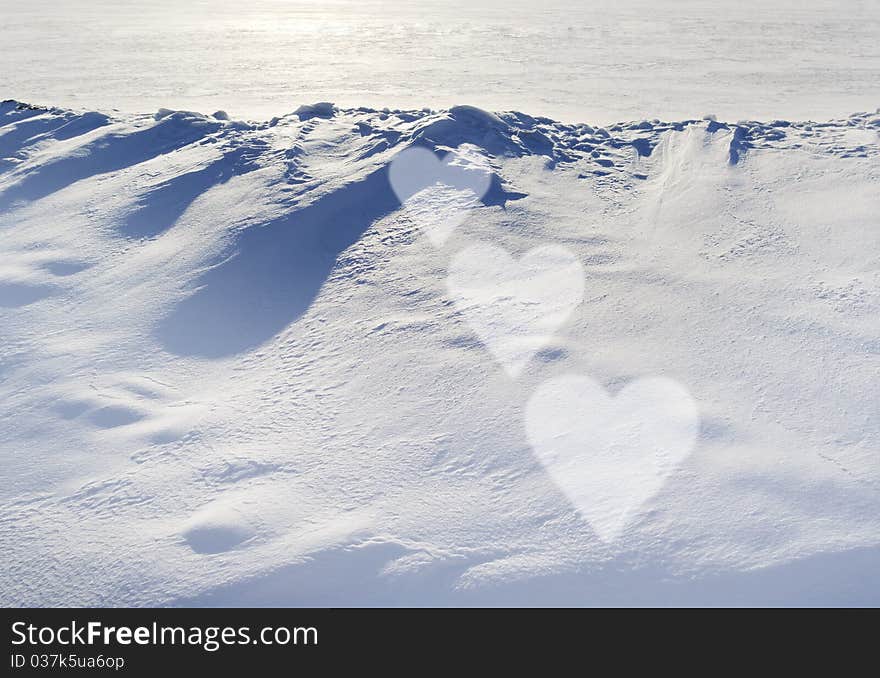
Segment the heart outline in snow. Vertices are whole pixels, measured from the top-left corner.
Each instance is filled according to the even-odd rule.
[[[632,381],[612,398],[599,383],[585,376],[569,374],[547,380],[537,389],[528,402],[525,415],[527,436],[536,455],[557,485],[604,542],[613,543],[636,517],[640,508],[658,493],[674,470],[690,455],[696,445],[699,429],[699,413],[696,403],[686,389],[673,380],[663,377],[647,377]]]
[[[584,299],[585,273],[581,263],[568,249],[553,245],[537,247],[527,252],[517,261],[504,248],[484,243],[477,243],[466,248],[455,256],[448,271],[447,288],[457,309],[511,377],[518,377],[532,357],[552,340],[555,333]]]
[[[388,174],[391,187],[403,208],[436,247],[442,247],[460,224],[466,219],[468,211],[479,204],[491,187],[492,175],[484,157],[465,148],[450,150],[442,159],[426,148],[413,145],[397,154],[388,166]]]

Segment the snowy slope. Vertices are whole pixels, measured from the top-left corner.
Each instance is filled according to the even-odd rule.
[[[137,116],[84,113],[0,104],[0,460],[0,588],[3,604],[207,605],[880,603],[880,263],[880,114],[862,114],[828,122],[642,121],[597,128],[461,106],[445,111],[379,111],[318,105],[260,124],[171,110]],[[613,392],[639,376],[667,376],[687,388],[700,409],[698,446],[614,543],[602,542],[550,478],[527,441],[523,413],[530,396],[548,377],[587,373]],[[586,270],[584,299],[551,342],[514,377],[502,369],[450,300],[446,275],[456,253],[483,241],[519,256],[539,245],[558,245],[575,254]],[[429,240],[390,188],[387,166],[413,144],[440,151],[468,144],[489,159],[493,178],[489,192],[441,247]]]

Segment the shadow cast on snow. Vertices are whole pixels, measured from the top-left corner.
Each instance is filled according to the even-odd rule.
[[[310,205],[261,226],[249,228],[238,235],[233,255],[202,274],[195,283],[196,292],[178,304],[158,326],[157,335],[163,347],[172,354],[213,359],[227,357],[258,346],[277,334],[309,308],[342,252],[357,241],[375,221],[399,207],[399,202],[391,190],[383,167],[361,181],[350,184],[319,199]]]
[[[469,588],[456,587],[461,573],[472,563],[450,561],[421,572],[391,576],[382,573],[386,565],[407,551],[396,544],[373,544],[366,547],[328,550],[269,573],[218,587],[194,597],[173,601],[174,605],[193,606],[423,606],[696,606],[875,606],[880,604],[880,596],[873,584],[875,572],[880,571],[880,546],[812,556],[759,569],[691,577],[673,574],[662,567],[631,569],[611,562],[599,570],[521,579]]]
[[[11,129],[7,131],[0,127],[0,157],[19,152],[24,148],[36,142],[50,139],[58,141],[66,140],[85,134],[105,125],[109,124],[109,117],[103,114],[92,112],[80,115],[61,117],[41,117],[27,118],[22,121],[11,124]]]
[[[193,142],[220,127],[218,123],[176,114],[165,118],[153,125],[135,132],[106,134],[88,143],[76,155],[68,155],[35,168],[0,195],[0,209],[7,209],[21,201],[28,202],[43,198],[86,178],[120,170],[136,165]],[[99,119],[91,119],[90,124],[100,123]]]
[[[185,173],[163,182],[140,197],[137,206],[127,216],[120,228],[120,233],[128,238],[139,239],[155,237],[170,229],[197,198],[215,186],[225,183],[236,174],[240,175],[252,170],[255,166],[245,166],[242,162],[245,158],[245,150],[237,149],[227,153],[221,158],[199,170]]]
[[[300,317],[310,307],[343,251],[355,243],[374,222],[399,208],[400,202],[389,183],[387,166],[383,166],[359,181],[353,182],[282,218],[241,232],[237,237],[234,254],[205,273],[195,282],[196,292],[181,302],[159,325],[157,335],[164,349],[177,355],[214,359],[225,358],[261,345]],[[503,206],[507,201],[523,195],[506,192],[495,175],[482,204]],[[210,180],[209,176],[189,177],[191,193]]]

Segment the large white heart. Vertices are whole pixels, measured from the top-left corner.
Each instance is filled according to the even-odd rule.
[[[566,375],[546,381],[531,397],[526,410],[526,428],[529,441],[551,477],[603,541],[613,542],[637,515],[639,508],[659,491],[671,473],[692,451],[697,441],[699,422],[697,405],[687,390],[673,380],[659,377],[642,378],[631,382],[613,398],[591,378],[577,375]]]
[[[442,159],[426,148],[416,146],[405,149],[394,158],[389,166],[389,181],[404,210],[417,224],[435,246],[443,246],[456,228],[466,219],[468,211],[479,204],[491,186],[492,174],[484,157],[466,148],[457,149],[446,154]]]
[[[534,354],[547,344],[584,297],[584,270],[582,265],[567,249],[557,246],[542,246],[529,251],[517,261],[501,247],[481,243],[467,247],[453,259],[447,280],[447,287],[456,305],[475,332],[512,377],[518,376]]]

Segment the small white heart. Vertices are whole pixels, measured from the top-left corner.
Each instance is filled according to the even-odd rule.
[[[518,262],[500,247],[481,243],[468,247],[457,255],[450,266],[447,287],[456,305],[476,333],[512,377],[518,376],[535,353],[552,340],[554,334],[584,298],[584,270],[582,265],[567,249],[557,246],[543,246],[530,250]]]
[[[389,167],[389,181],[397,197],[408,214],[419,226],[435,246],[442,246],[465,219],[469,210],[477,205],[490,189],[492,175],[482,156],[464,149],[449,152],[441,159],[428,149],[421,147],[409,147],[394,157]]]
[[[695,447],[699,429],[699,415],[697,405],[687,390],[673,380],[660,377],[643,378],[631,382],[612,398],[600,385],[586,376],[566,375],[546,381],[531,397],[526,410],[526,428],[529,441],[550,476],[604,542],[613,542],[636,516],[639,508],[659,491],[669,476]]]

